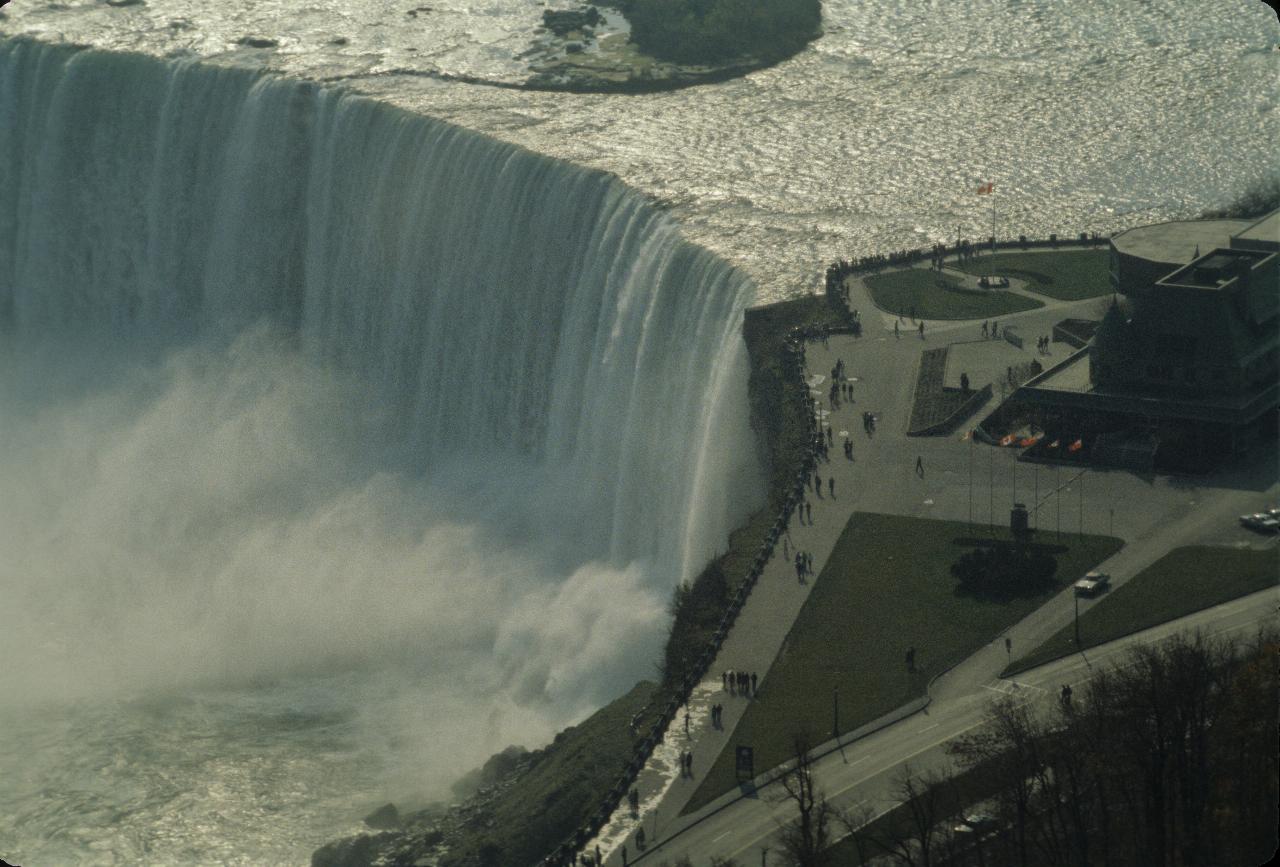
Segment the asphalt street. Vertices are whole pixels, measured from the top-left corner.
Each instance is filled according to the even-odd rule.
[[[907,766],[917,772],[950,767],[945,744],[983,724],[992,699],[1009,694],[1033,702],[1054,702],[1063,683],[1079,688],[1099,669],[1120,662],[1133,642],[1156,642],[1182,630],[1200,629],[1206,635],[1247,637],[1265,623],[1280,623],[1280,588],[1272,588],[1033,669],[1012,680],[989,679],[975,684],[972,671],[959,668],[940,679],[938,694],[926,710],[878,732],[828,753],[814,765],[819,787],[838,807],[866,804],[876,816],[896,805],[895,790],[901,771]],[[631,861],[654,865],[687,856],[698,867],[708,864],[713,856],[733,858],[743,865],[754,865],[765,847],[777,852],[776,831],[794,817],[795,806],[780,796],[776,783],[726,804],[715,804],[688,819],[686,827]]]

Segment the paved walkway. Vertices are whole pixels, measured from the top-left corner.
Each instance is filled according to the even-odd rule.
[[[813,524],[792,521],[786,552],[809,551],[819,574],[852,512],[863,511],[1005,525],[1013,502],[1026,502],[1041,532],[1116,534],[1130,543],[1107,564],[1117,585],[1175,545],[1200,541],[1234,545],[1259,544],[1259,538],[1239,528],[1229,516],[1273,505],[1278,492],[1274,459],[1232,467],[1210,477],[1141,477],[1125,471],[1042,468],[1017,462],[1017,451],[959,441],[959,436],[908,438],[906,432],[919,354],[925,348],[981,341],[980,321],[927,321],[924,338],[906,328],[894,339],[892,314],[862,318],[867,327],[862,336],[840,335],[806,345],[807,375],[833,439],[829,462],[820,462],[821,497],[808,488]],[[728,669],[756,672],[761,692],[768,689],[769,669],[812,586],[797,580],[794,567],[779,544],[704,681],[696,687],[688,708],[688,733],[680,715],[639,776],[640,811],[634,816],[624,803],[586,851],[599,847],[610,865],[619,864],[624,841],[631,861],[637,857],[636,831],[643,828],[650,847],[691,824],[679,815],[723,748],[746,707],[747,699],[722,691],[720,673]],[[1053,323],[1069,315],[1091,318],[1099,299],[1086,299],[1000,317],[1001,324],[1017,324],[1030,347],[1021,351],[1003,341],[987,341],[975,351],[992,353],[994,370],[1012,363],[1009,352],[1050,365],[1071,350],[1055,343],[1051,357],[1036,356],[1034,336],[1050,333]],[[971,694],[975,680],[992,681],[1006,663],[1002,635],[939,683],[937,695]],[[1026,652],[1064,624],[1074,602],[1066,592],[1009,631],[1017,655]],[[828,403],[829,376],[839,358],[853,384],[854,400]],[[860,279],[851,284],[850,307],[866,311],[876,309]],[[692,779],[679,775],[679,756],[687,750],[694,754]],[[710,707],[724,705],[722,730],[710,726]],[[865,410],[877,416],[875,433],[865,432],[860,418]],[[853,461],[844,458],[840,440],[853,439]],[[828,479],[835,479],[834,497],[829,493]],[[971,375],[975,388],[985,383]],[[977,411],[980,418],[994,403]]]

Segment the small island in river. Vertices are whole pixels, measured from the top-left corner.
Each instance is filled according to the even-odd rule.
[[[584,92],[653,92],[724,80],[775,64],[796,54],[821,33],[821,0],[600,0],[573,10],[550,10],[543,12],[543,32],[525,56],[530,62],[531,76],[525,88]]]

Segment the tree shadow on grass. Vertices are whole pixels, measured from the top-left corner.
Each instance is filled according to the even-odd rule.
[[[990,537],[957,537],[950,543],[956,546],[968,548],[993,548],[1015,544],[1009,540],[994,539]],[[1065,553],[1069,550],[1069,546],[1059,543],[1028,541],[1021,542],[1023,547],[1032,552],[1040,552],[1051,555],[1057,555]]]
[[[991,602],[1006,602],[1014,599],[1038,596],[1057,586],[1057,560],[1052,551],[1066,550],[1061,546],[1040,545],[1023,542],[985,540],[985,544],[975,546],[958,558],[950,567],[951,576],[959,582],[954,592],[958,595]]]

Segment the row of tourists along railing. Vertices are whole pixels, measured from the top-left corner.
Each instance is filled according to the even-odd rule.
[[[598,834],[621,803],[679,711],[690,700],[694,686],[705,676],[780,540],[787,531],[790,517],[803,499],[808,479],[812,476],[817,460],[816,450],[811,448],[796,473],[794,486],[761,545],[749,569],[737,586],[716,629],[675,692],[667,692],[655,719],[620,772],[617,781],[600,801],[597,809],[588,820],[542,862],[549,867],[561,867],[575,863],[578,853]],[[816,443],[819,428],[815,405],[804,376],[805,339],[818,339],[825,334],[857,330],[853,327],[820,330],[795,328],[788,335],[783,362],[788,379],[793,383],[804,409],[809,443]],[[647,717],[655,711],[650,706],[637,717]]]

